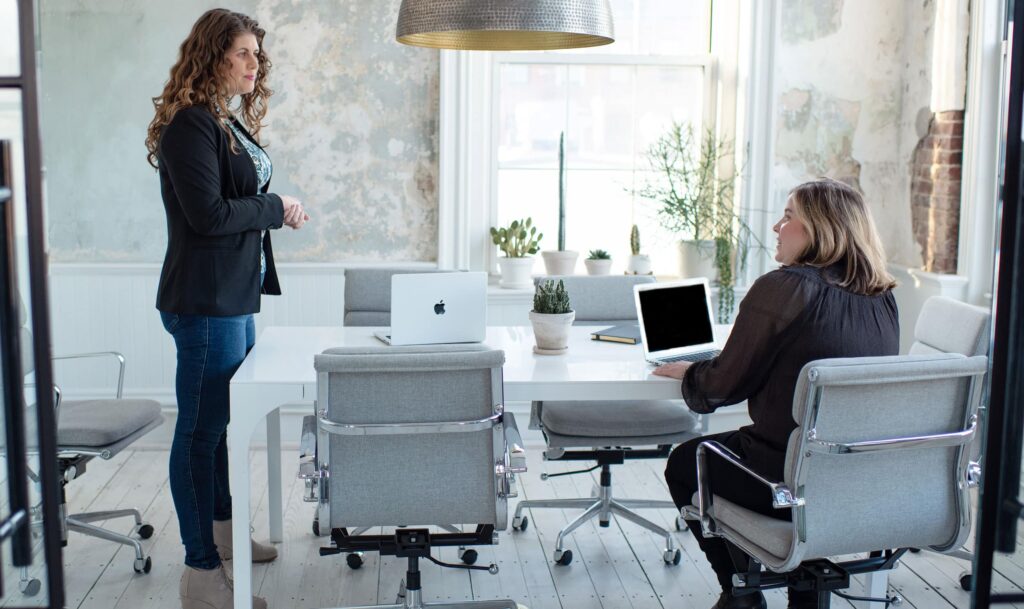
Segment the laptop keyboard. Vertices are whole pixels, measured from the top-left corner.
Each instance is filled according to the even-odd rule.
[[[695,362],[711,359],[718,356],[721,352],[720,350],[710,350],[712,351],[707,351],[690,354],[679,355],[671,357],[661,358],[655,362],[655,365],[660,365],[666,363],[682,361]]]

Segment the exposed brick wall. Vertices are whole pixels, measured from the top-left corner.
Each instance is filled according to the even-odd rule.
[[[917,145],[911,164],[912,181],[911,187],[912,220],[915,239],[921,247],[925,270],[938,273],[956,273],[957,260],[963,137],[963,111],[949,111],[932,114],[928,132]]]

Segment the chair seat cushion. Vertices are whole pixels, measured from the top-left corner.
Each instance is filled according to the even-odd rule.
[[[156,401],[139,399],[105,399],[103,400],[69,400],[60,402],[58,417],[58,445],[63,446],[90,447],[106,447],[116,443],[161,418],[160,407]]]
[[[792,543],[793,526],[792,522],[771,517],[750,510],[715,495],[712,504],[712,516],[722,528],[740,536],[780,560],[789,556]],[[694,505],[699,505],[699,497],[696,492],[691,499]]]
[[[541,421],[546,429],[557,434],[578,437],[618,438],[622,437],[657,436],[687,432],[694,429],[697,422],[696,417],[681,400],[651,400],[635,401],[616,400],[612,401],[572,401],[542,402]]]

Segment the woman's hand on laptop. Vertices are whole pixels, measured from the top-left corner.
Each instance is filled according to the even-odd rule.
[[[679,362],[673,362],[664,364],[655,368],[653,374],[661,376],[665,376],[681,380],[683,377],[686,371],[693,363],[685,361],[681,361]]]

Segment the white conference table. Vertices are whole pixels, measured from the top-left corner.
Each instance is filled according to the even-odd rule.
[[[261,421],[266,420],[267,437],[269,533],[271,542],[283,542],[280,421],[279,406],[304,401],[312,403],[316,394],[316,375],[313,365],[313,356],[329,348],[345,346],[383,346],[373,335],[380,327],[327,327],[268,327],[261,334],[254,347],[233,377],[230,386],[230,421],[228,432],[230,489],[232,493],[235,609],[251,609],[252,584],[250,534],[251,502],[249,472],[250,439]],[[488,327],[485,345],[505,351],[504,393],[505,401],[643,399],[680,399],[680,385],[677,380],[652,375],[653,367],[644,361],[641,346],[589,340],[590,333],[602,327],[572,326],[568,353],[556,356],[533,354],[534,339],[531,327],[494,327]],[[719,345],[723,345],[731,326],[715,326],[715,336]]]

